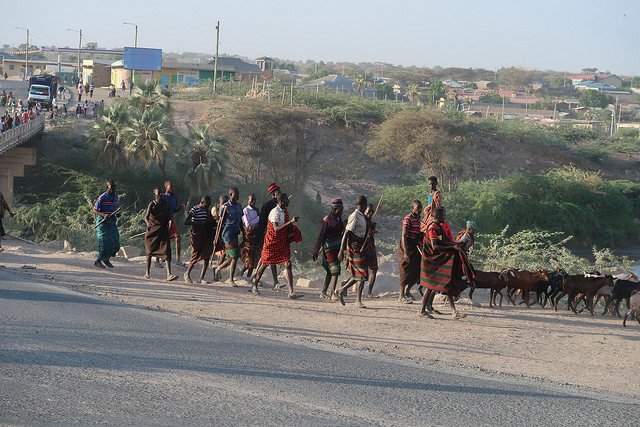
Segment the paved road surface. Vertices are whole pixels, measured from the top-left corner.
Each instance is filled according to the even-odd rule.
[[[0,269],[0,423],[35,424],[105,423],[109,424],[276,425],[338,424],[343,425],[524,425],[636,425],[640,406],[639,400],[614,397],[578,388],[459,369],[455,371],[434,364],[400,361],[384,356],[348,351],[326,351],[268,339],[210,323],[103,301],[51,285],[28,282]]]

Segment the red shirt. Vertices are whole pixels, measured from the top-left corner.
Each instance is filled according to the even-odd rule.
[[[439,224],[434,221],[429,224],[427,233],[429,240],[438,240],[442,241],[446,237],[449,241],[453,241],[452,231],[448,223],[445,221]],[[442,234],[444,231],[444,237]]]
[[[406,228],[406,237],[417,240],[420,236],[421,232],[420,231],[420,216],[416,214],[416,216],[412,213],[405,216],[402,222],[402,226]]]

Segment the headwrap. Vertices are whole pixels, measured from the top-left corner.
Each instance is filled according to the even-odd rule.
[[[473,221],[467,221],[466,223],[466,227],[469,228],[471,228],[475,230],[478,230],[478,228],[477,224]]]
[[[268,187],[268,193],[271,194],[278,190],[280,190],[280,187],[275,183],[271,183]]]
[[[343,203],[341,198],[333,198],[331,201],[331,206],[343,206]]]

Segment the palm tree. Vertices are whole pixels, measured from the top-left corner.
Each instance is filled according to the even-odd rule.
[[[189,202],[195,196],[209,193],[213,187],[219,183],[223,175],[223,167],[225,159],[223,147],[223,141],[216,138],[211,138],[210,125],[199,125],[201,126],[190,127],[186,143],[180,151],[177,162],[178,166],[182,169],[184,182],[188,189],[189,193]]]
[[[131,114],[129,126],[125,129],[126,153],[129,159],[140,161],[145,167],[149,167],[153,163],[157,164],[164,180],[166,177],[166,170],[165,165],[170,146],[167,138],[169,133],[168,118],[166,113],[160,106],[153,106],[141,111],[134,109]]]
[[[98,163],[102,166],[109,169],[120,172],[128,170],[129,166],[129,160],[127,156],[125,148],[126,144],[125,133],[128,124],[130,108],[126,102],[116,102],[104,110],[96,124],[92,128],[90,134],[90,138],[95,144],[94,148]]]
[[[136,106],[139,110],[144,110],[155,107],[159,107],[169,113],[169,100],[167,96],[162,93],[161,86],[157,80],[147,80],[143,82],[136,83],[130,99],[132,104]]]
[[[415,102],[416,98],[417,99],[419,104],[421,93],[417,84],[412,84],[407,87],[407,91],[406,95],[410,100],[411,102]]]
[[[353,84],[353,90],[359,93],[360,96],[363,97],[365,86],[366,88],[366,83],[367,83],[364,77],[361,75],[354,79]]]

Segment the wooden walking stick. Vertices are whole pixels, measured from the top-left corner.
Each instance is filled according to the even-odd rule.
[[[94,225],[94,229],[98,228],[101,225],[109,218],[112,216],[117,214],[121,212],[121,208],[119,206],[115,211],[109,214],[104,216],[102,220],[101,220],[96,224]]]
[[[371,234],[370,232],[367,232],[363,245],[361,249],[360,253],[364,253],[366,250],[368,241]],[[377,213],[382,201],[384,194],[382,194],[378,202],[373,214],[371,218],[371,220],[374,218]]]
[[[224,221],[227,211],[226,206],[222,206],[220,214],[220,218],[216,228],[216,232],[213,244],[214,252],[219,240],[222,228],[222,225]]]

